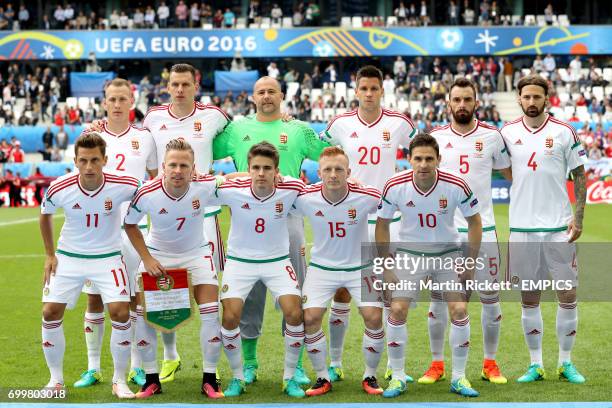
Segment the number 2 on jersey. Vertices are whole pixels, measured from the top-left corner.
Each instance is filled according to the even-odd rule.
[[[118,154],[116,154],[116,159],[120,160],[116,168],[117,171],[125,171],[125,167],[123,167],[125,160],[125,155],[120,153]]]
[[[358,152],[362,154],[362,155],[358,163],[362,165],[372,164],[375,165],[379,164],[380,160],[380,148],[377,146],[373,146],[369,151],[369,164],[368,161],[368,147],[362,146],[358,148]]]

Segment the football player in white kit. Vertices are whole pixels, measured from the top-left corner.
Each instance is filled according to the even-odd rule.
[[[150,109],[143,120],[143,126],[152,132],[157,147],[158,161],[161,165],[167,144],[171,139],[184,138],[194,149],[196,171],[200,174],[208,174],[212,165],[212,146],[214,137],[222,131],[230,120],[226,113],[212,105],[205,105],[194,101],[199,85],[195,82],[196,72],[194,67],[188,64],[176,64],[171,67],[168,83],[168,91],[171,96],[171,103],[167,105],[157,106]],[[221,211],[219,207],[208,207],[204,216],[204,230],[210,242],[216,270],[223,271],[225,257],[221,233],[217,216]],[[176,371],[180,368],[180,357],[176,348],[176,333],[161,333],[164,345],[164,358],[160,374],[160,379],[162,383],[174,380]]]
[[[340,145],[348,156],[352,170],[352,177],[360,182],[382,190],[387,180],[396,173],[396,153],[399,146],[408,147],[411,139],[416,133],[416,127],[405,115],[382,107],[383,91],[383,74],[381,70],[370,65],[360,68],[356,75],[356,97],[359,101],[358,109],[335,117],[321,134],[322,139],[333,145]],[[334,298],[329,316],[330,346],[331,363],[328,371],[332,382],[341,380],[344,375],[342,368],[342,351],[350,314],[350,293],[345,289],[340,289]],[[393,241],[397,241],[400,222],[400,213],[392,221],[391,232]],[[374,233],[377,215],[373,214],[369,218],[369,241],[374,242]],[[390,378],[391,372],[389,364],[385,378]],[[385,309],[384,316],[388,316],[388,304]],[[407,381],[412,382],[412,378],[407,375]]]
[[[380,191],[371,187],[360,187],[347,181],[351,173],[348,157],[340,147],[326,147],[320,155],[318,173],[322,182],[308,187],[298,197],[294,205],[296,213],[309,218],[312,227],[314,244],[302,292],[306,336],[305,341],[306,349],[319,379],[305,394],[309,396],[322,395],[332,390],[327,364],[327,340],[321,328],[322,319],[330,300],[339,288],[346,288],[357,304],[364,320],[365,328],[362,340],[362,351],[366,367],[362,380],[362,387],[366,393],[375,395],[383,392],[376,378],[376,372],[384,347],[384,331],[382,325],[382,299],[379,295],[372,299],[362,296],[362,270],[366,279],[371,277],[366,273],[371,266],[371,259],[363,259],[361,252],[362,241],[367,243],[368,215],[376,212],[380,197]]]
[[[441,159],[440,168],[450,170],[460,175],[469,184],[479,201],[483,228],[483,237],[479,255],[486,263],[487,268],[475,270],[475,279],[479,281],[499,282],[503,279],[498,276],[501,266],[494,218],[491,187],[492,170],[500,170],[507,178],[511,178],[510,162],[503,139],[497,129],[476,119],[474,115],[479,106],[475,84],[468,79],[460,77],[450,86],[448,108],[451,114],[451,123],[445,126],[435,128],[429,133],[436,139],[441,150]],[[499,340],[502,315],[498,291],[478,292],[482,305],[481,320],[482,324],[484,357],[482,372],[482,378],[497,384],[503,384],[508,381],[501,373],[496,361],[496,356]],[[432,384],[445,378],[444,361],[444,348],[445,332],[448,322],[448,310],[440,292],[432,291],[428,317],[429,338],[432,355],[432,364],[418,382],[422,384]],[[457,211],[455,220],[462,242],[467,242],[467,223],[461,213]]]
[[[217,178],[211,175],[195,175],[194,152],[190,145],[182,139],[169,141],[162,165],[163,176],[147,183],[139,189],[125,218],[125,230],[142,260],[139,272],[161,277],[165,269],[186,268],[191,274],[194,296],[199,308],[201,322],[200,343],[203,360],[203,376],[201,392],[211,398],[222,398],[223,394],[216,379],[216,368],[221,352],[221,345],[218,306],[218,284],[216,271],[214,267],[210,245],[203,230],[201,219],[206,205],[217,188]],[[140,392],[136,394],[137,398],[146,398],[161,392],[156,354],[157,350],[157,331],[143,321],[139,321],[136,330],[136,340],[146,374],[146,382]],[[137,225],[146,214],[151,218],[151,230],[145,241]]]
[[[92,282],[99,291],[103,301],[107,306],[111,321],[110,349],[114,364],[112,391],[118,398],[135,398],[125,382],[132,340],[132,332],[129,311],[131,284],[121,253],[121,204],[132,199],[139,185],[139,179],[127,176],[117,176],[103,171],[107,159],[105,150],[106,144],[99,134],[93,132],[79,136],[75,144],[75,163],[78,173],[70,173],[55,180],[46,192],[41,208],[40,226],[46,254],[44,270],[42,339],[43,350],[51,375],[47,388],[58,389],[64,388],[63,371],[63,361],[66,344],[62,322],[66,306],[75,304],[86,281]],[[54,245],[52,216],[60,207],[64,210],[65,220],[56,249]]]
[[[415,136],[409,147],[409,159],[413,169],[396,174],[386,183],[379,208],[376,229],[376,240],[380,256],[386,261],[393,260],[394,255],[390,251],[389,245],[390,239],[389,226],[397,210],[402,212],[400,240],[396,250],[412,260],[414,267],[396,276],[400,266],[393,268],[385,267],[384,283],[407,283],[402,287],[386,291],[391,298],[391,313],[387,321],[387,346],[393,372],[391,380],[382,397],[397,397],[406,390],[404,367],[406,346],[408,338],[406,320],[410,301],[415,299],[422,283],[430,276],[433,283],[441,284],[452,321],[449,338],[452,354],[452,379],[450,391],[466,397],[476,397],[480,394],[473,389],[465,374],[470,338],[470,327],[465,286],[456,284],[473,277],[473,267],[467,264],[467,259],[477,260],[482,233],[482,227],[477,199],[466,182],[455,174],[437,169],[440,160],[438,143],[429,133]],[[468,243],[467,258],[462,258],[457,229],[454,219],[457,207],[468,223]],[[457,271],[461,261],[465,263],[465,271]],[[459,277],[457,272],[463,272]]]
[[[108,115],[101,125],[102,129],[99,133],[106,142],[106,154],[108,158],[104,170],[113,174],[130,176],[143,181],[147,172],[150,178],[156,177],[158,167],[155,143],[151,134],[148,130],[132,126],[129,121],[129,111],[134,102],[134,98],[129,81],[117,78],[106,84],[102,106]],[[101,381],[100,361],[102,344],[104,333],[104,306],[98,289],[87,281],[82,291],[88,294],[88,302],[84,320],[84,328],[88,359],[88,368],[74,385],[78,388],[94,385]],[[124,231],[122,231],[122,254],[131,283],[130,288],[135,289],[134,277],[140,260]],[[136,384],[143,386],[145,379],[136,345],[132,342],[131,369],[127,379]],[[137,314],[136,300],[133,296],[131,303],[130,318],[134,329],[136,325]],[[124,217],[130,204],[126,202],[121,205],[122,217]],[[146,217],[140,225],[141,230],[148,229]]]
[[[224,348],[234,377],[224,392],[226,397],[234,397],[244,393],[245,385],[241,351],[240,320],[245,299],[255,284],[260,280],[271,292],[280,306],[286,322],[284,337],[285,353],[283,380],[283,391],[292,397],[304,397],[305,393],[293,377],[304,338],[304,329],[301,302],[301,291],[296,274],[289,259],[288,214],[298,194],[306,187],[300,180],[288,177],[279,182],[275,182],[279,172],[279,155],[275,147],[267,141],[252,146],[248,153],[249,177],[227,181],[217,189],[215,203],[229,206],[231,213],[231,224],[228,241],[228,255],[222,283],[221,298],[223,309],[221,335]]]
[[[572,383],[585,383],[585,378],[577,370],[571,360],[571,351],[574,345],[577,329],[576,287],[578,283],[578,275],[575,241],[581,236],[586,198],[586,179],[584,167],[587,156],[575,131],[571,126],[556,119],[546,112],[548,97],[548,82],[538,75],[531,75],[521,79],[518,84],[518,101],[524,113],[522,117],[505,125],[501,130],[511,158],[513,182],[510,193],[510,225],[508,277],[512,283],[520,285],[522,300],[522,323],[525,339],[529,349],[531,363],[526,373],[517,380],[522,383],[534,382],[545,378],[542,356],[543,323],[540,307],[541,290],[530,290],[529,285],[542,280],[569,281],[572,286],[557,290],[558,303],[556,326],[559,349],[557,373],[559,377]],[[569,171],[573,175],[576,204],[574,214],[567,194],[566,177]]]

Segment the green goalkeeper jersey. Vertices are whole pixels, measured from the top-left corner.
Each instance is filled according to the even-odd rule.
[[[247,156],[249,149],[255,144],[266,141],[272,144],[278,149],[280,157],[279,169],[281,174],[293,177],[299,178],[301,173],[301,166],[304,159],[318,160],[322,150],[330,145],[326,142],[321,141],[316,133],[307,123],[296,120],[284,122],[280,119],[272,122],[262,122],[256,120],[256,115],[250,115],[244,118],[233,121],[225,128],[223,132],[216,136],[213,143],[213,156],[214,160],[231,157],[234,161],[238,172],[248,172]]]

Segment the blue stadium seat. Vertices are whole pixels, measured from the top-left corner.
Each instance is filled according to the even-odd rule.
[[[32,172],[32,163],[5,163],[3,167],[3,175],[6,175],[6,171],[10,169],[13,173],[13,176],[20,172],[21,177],[26,178],[30,176]]]
[[[232,173],[237,171],[233,161],[227,161],[219,160],[213,162],[213,169],[215,173],[216,174],[217,174],[222,171],[225,175],[226,174]]]
[[[306,159],[302,164],[302,165],[301,169],[305,171],[307,177],[311,183],[315,183],[320,181],[320,179],[317,174],[318,166],[318,162],[313,161],[308,159]]]
[[[36,164],[40,170],[43,175],[49,177],[58,177],[66,174],[66,167],[72,171],[74,167],[74,164],[70,162],[52,162],[44,161]]]
[[[0,129],[0,139],[10,140],[10,138],[14,136],[21,142],[21,146],[25,153],[33,153],[43,149],[42,136],[46,130],[46,126],[5,126]],[[84,128],[82,125],[74,126],[66,125],[64,129],[68,136],[70,144],[74,142],[76,138],[80,135]],[[53,125],[50,130],[55,134],[57,134],[59,127]]]

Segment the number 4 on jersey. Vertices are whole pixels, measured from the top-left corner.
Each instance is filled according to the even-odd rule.
[[[537,167],[538,166],[536,161],[534,160],[536,152],[533,152],[528,161],[527,166],[532,168],[533,171],[536,171]]]

